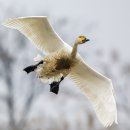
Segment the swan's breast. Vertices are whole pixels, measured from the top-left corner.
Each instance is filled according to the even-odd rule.
[[[56,64],[56,68],[54,69],[59,70],[70,69],[72,64],[72,62],[69,58],[65,57],[61,57],[63,58],[57,59]]]

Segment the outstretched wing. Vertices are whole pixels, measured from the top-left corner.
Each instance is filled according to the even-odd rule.
[[[3,25],[10,28],[16,29],[18,30],[31,40],[38,48],[47,53],[50,53],[55,51],[63,47],[64,47],[65,44],[59,36],[58,36],[49,23],[48,19],[47,18],[47,17],[42,16],[44,17],[27,17],[12,19],[7,20]]]
[[[113,93],[113,88],[111,80],[98,73],[92,69],[86,64],[84,62],[80,56],[80,60],[81,60],[72,70],[72,71],[69,76],[84,93],[88,98],[94,107],[96,113],[99,119],[103,125],[107,127],[108,126],[112,125],[113,122],[117,123],[117,112],[116,105]]]

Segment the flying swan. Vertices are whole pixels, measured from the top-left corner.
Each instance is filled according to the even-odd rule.
[[[42,80],[42,81],[47,82],[50,84],[50,91],[58,95],[60,81],[61,82],[66,76],[68,77],[76,84],[87,97],[92,104],[95,110],[97,116],[102,124],[106,127],[112,125],[114,122],[117,123],[117,113],[116,104],[114,96],[114,92],[112,82],[111,80],[94,70],[88,66],[77,52],[77,49],[78,45],[82,44],[90,40],[85,37],[86,36],[79,36],[75,41],[73,48],[63,41],[57,34],[53,29],[48,20],[47,17],[43,16],[37,17],[25,17],[13,19],[10,19],[3,23],[4,26],[18,30],[31,40],[34,44],[37,47],[47,55],[43,58],[39,57],[36,58],[37,62],[37,64],[29,66],[24,69],[27,73],[34,71],[37,73],[37,77]]]

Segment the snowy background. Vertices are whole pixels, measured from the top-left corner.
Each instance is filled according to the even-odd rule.
[[[23,68],[33,63],[33,59],[40,51],[35,48],[23,35],[16,31],[0,26],[0,130],[130,130],[130,59],[130,0],[55,0],[20,0],[22,1],[14,0],[0,0],[0,23],[9,18],[13,18],[25,16],[43,15],[47,15],[54,28],[63,40],[72,46],[75,39],[78,35],[85,35],[91,40],[88,44],[79,47],[79,52],[81,55],[90,66],[112,79],[115,91],[118,111],[118,125],[113,125],[108,128],[103,128],[96,116],[90,103],[74,85],[69,79],[66,79],[61,83],[59,95],[57,96],[49,92],[49,86],[40,82],[33,73],[29,75],[22,71]]]

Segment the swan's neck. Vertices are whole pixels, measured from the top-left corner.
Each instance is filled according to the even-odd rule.
[[[74,44],[71,54],[71,58],[74,59],[72,58],[76,58],[77,50],[78,46],[78,42],[76,41]]]

